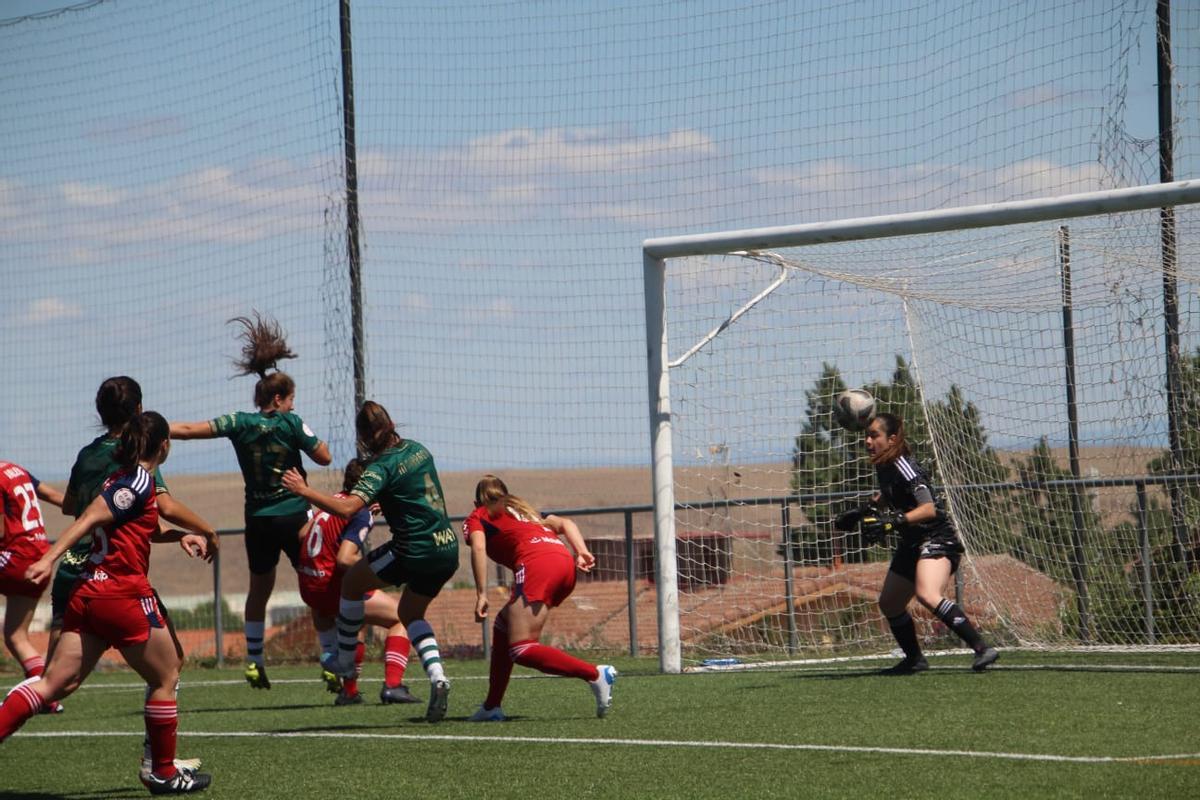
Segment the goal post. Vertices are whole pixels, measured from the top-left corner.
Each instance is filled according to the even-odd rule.
[[[1141,462],[1119,469],[1142,499],[1137,511],[1099,509],[1100,480],[1071,486],[1066,494],[1089,494],[1088,527],[1142,538],[1104,549],[1093,531],[1087,544],[1104,563],[1098,572],[1150,570],[1136,555],[1153,547],[1145,526],[1167,494],[1137,478],[1148,470],[1171,471],[1152,457],[1162,447],[1166,403],[1131,396],[1163,373],[1162,313],[1148,287],[1164,281],[1158,210],[1200,204],[1200,180],[1186,180],[1039,199],[798,225],[647,239],[643,251],[660,665],[668,673],[707,656],[802,657],[886,652],[892,648],[872,603],[887,560],[833,534],[829,509],[873,483],[857,440],[816,419],[827,412],[831,386],[864,385],[883,395],[883,407],[908,410],[925,460],[936,468],[968,551],[964,564],[983,615],[1009,644],[1058,645],[1066,639],[1038,631],[1060,628],[1068,639],[1087,611],[1062,598],[1078,592],[1083,547],[1049,548],[1029,531],[1059,525],[1055,479],[1069,478],[1057,456],[1068,414],[1062,406],[1062,349],[1065,271],[1056,242],[1061,221],[1082,219],[1080,272],[1090,288],[1076,288],[1085,359],[1126,358],[1078,402],[1090,403],[1085,434],[1129,424],[1129,407],[1141,408],[1135,431],[1118,437],[1122,448],[1139,450]],[[988,595],[987,578],[1038,584],[1011,602]],[[852,341],[884,308],[891,342]],[[1099,631],[1094,642],[1145,642],[1121,621]],[[1200,325],[1185,307],[1183,349],[1200,346]],[[1192,246],[1196,214],[1179,214],[1181,251]],[[1169,280],[1193,281],[1193,261],[1181,257]],[[1037,406],[1040,429],[1012,411],[1023,402]],[[1005,528],[994,521],[998,501],[1016,512]],[[979,447],[962,449],[964,425],[980,432]],[[1148,609],[1154,588],[1143,581],[1137,603]],[[1054,605],[1055,620],[1021,605]],[[765,495],[778,496],[781,513],[766,511]],[[1023,481],[1036,485],[1035,496],[1009,488]],[[1096,434],[1096,450],[1115,445]],[[1147,371],[1148,353],[1156,353],[1155,371]],[[680,478],[689,468],[698,476],[693,483]],[[847,619],[831,631],[828,616]],[[1086,363],[1088,375],[1105,365]]]

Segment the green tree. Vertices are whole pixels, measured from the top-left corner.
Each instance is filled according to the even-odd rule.
[[[833,419],[833,399],[847,387],[836,366],[826,363],[813,387],[806,392],[807,419],[794,444],[792,490],[808,500],[800,505],[809,527],[797,531],[794,538],[811,549],[826,537],[834,517],[842,510],[865,500],[877,488],[873,470],[862,444],[863,434],[844,430]],[[876,411],[894,413],[905,421],[906,436],[917,460],[928,469],[936,486],[946,485],[930,444],[930,418],[937,425],[938,440],[943,457],[958,470],[956,484],[1002,482],[1008,473],[987,441],[977,408],[965,400],[959,387],[952,387],[945,400],[931,403],[928,420],[922,405],[922,395],[909,364],[899,354],[889,382],[875,382],[865,387],[876,399]],[[956,492],[955,507],[971,510],[979,519],[999,519],[1002,515],[990,513],[1002,503],[997,490]],[[844,558],[857,561],[872,555],[872,551],[864,551],[856,533],[842,538]]]

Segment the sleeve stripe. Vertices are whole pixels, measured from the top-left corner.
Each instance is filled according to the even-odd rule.
[[[895,462],[900,473],[907,480],[911,480],[915,478],[917,473],[911,464],[905,456],[900,456]]]

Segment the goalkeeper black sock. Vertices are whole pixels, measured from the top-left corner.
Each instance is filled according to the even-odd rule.
[[[904,652],[907,659],[914,660],[921,658],[922,654],[916,633],[914,621],[909,613],[905,611],[899,617],[889,617],[888,622],[892,633],[900,647]]]
[[[979,632],[973,626],[961,608],[947,598],[943,598],[935,610],[936,616],[949,628],[971,647],[974,652],[978,654],[986,650],[987,646]]]

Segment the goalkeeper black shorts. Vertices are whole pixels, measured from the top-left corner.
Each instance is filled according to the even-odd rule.
[[[964,548],[955,531],[949,527],[944,527],[924,537],[918,541],[900,541],[894,553],[888,569],[915,584],[917,562],[922,559],[949,558],[951,565],[951,574],[957,571]]]

